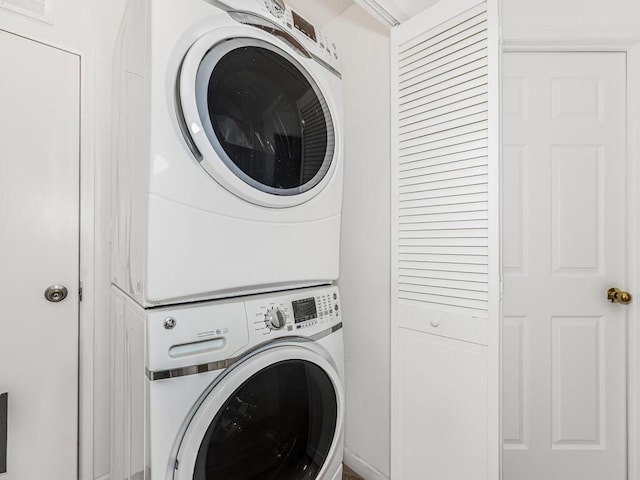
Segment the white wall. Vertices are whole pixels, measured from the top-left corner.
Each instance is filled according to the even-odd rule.
[[[353,4],[353,0],[326,0],[311,2],[308,0],[286,0],[287,5],[301,15],[307,20],[319,28],[323,28],[331,21],[340,15]]]
[[[95,86],[93,98],[94,104],[90,112],[95,129],[94,139],[95,185],[94,199],[95,203],[95,260],[93,278],[95,289],[94,329],[93,336],[94,343],[93,382],[94,397],[93,440],[93,458],[92,475],[87,474],[83,480],[108,478],[110,458],[109,442],[110,430],[110,300],[110,276],[109,272],[110,256],[111,157],[111,125],[112,119],[111,100],[113,51],[116,37],[127,0],[112,0],[108,2],[91,1],[95,4],[88,21],[92,21],[94,66],[93,72],[87,72],[93,77]]]
[[[326,27],[325,32],[337,44],[342,60],[345,124],[345,159],[340,274],[340,284],[344,316],[346,387],[346,462],[369,479],[389,477],[390,471],[390,347],[389,336],[390,318],[390,87],[389,31],[359,6],[354,5]]]
[[[504,36],[505,40],[512,40],[535,36],[551,39],[561,33],[569,33],[578,38],[598,37],[604,32],[614,30],[621,36],[638,36],[640,31],[640,0],[540,0],[535,1],[527,0],[503,0],[502,5]]]

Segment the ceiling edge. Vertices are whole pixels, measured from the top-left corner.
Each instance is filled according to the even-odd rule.
[[[407,19],[407,15],[397,8],[389,8],[391,5],[382,5],[376,0],[355,0],[355,2],[367,10],[376,18],[387,26],[390,27],[395,27]]]

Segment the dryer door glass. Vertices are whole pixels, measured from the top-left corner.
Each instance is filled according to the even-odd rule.
[[[329,169],[333,158],[335,142],[333,123],[326,101],[313,79],[293,57],[271,44],[254,39],[236,38],[216,45],[204,56],[196,76],[196,97],[199,116],[208,139],[220,160],[239,178],[256,189],[275,195],[295,195],[310,190],[321,181]]]
[[[287,360],[269,366],[251,377],[229,397],[211,423],[200,446],[196,460],[193,480],[241,479],[246,480],[288,480],[315,479],[323,466],[333,442],[337,426],[337,396],[330,378],[318,365],[302,360]]]

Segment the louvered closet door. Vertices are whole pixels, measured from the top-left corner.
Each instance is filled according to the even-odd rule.
[[[497,479],[499,470],[499,232],[498,228],[499,188],[499,46],[496,3],[463,0],[445,0],[395,29],[392,35],[393,160],[392,371],[392,478],[399,480],[454,480]]]

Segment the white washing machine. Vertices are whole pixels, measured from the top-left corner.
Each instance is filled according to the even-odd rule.
[[[330,283],[338,277],[343,160],[341,83],[335,46],[323,33],[279,0],[129,0],[115,52],[115,84],[112,270],[112,282],[145,307]]]
[[[343,341],[339,295],[337,287],[320,287],[179,306],[144,309],[114,286],[113,293],[113,366],[112,455],[111,476],[113,480],[136,478],[148,480],[340,480],[342,474],[344,398],[343,375]]]

